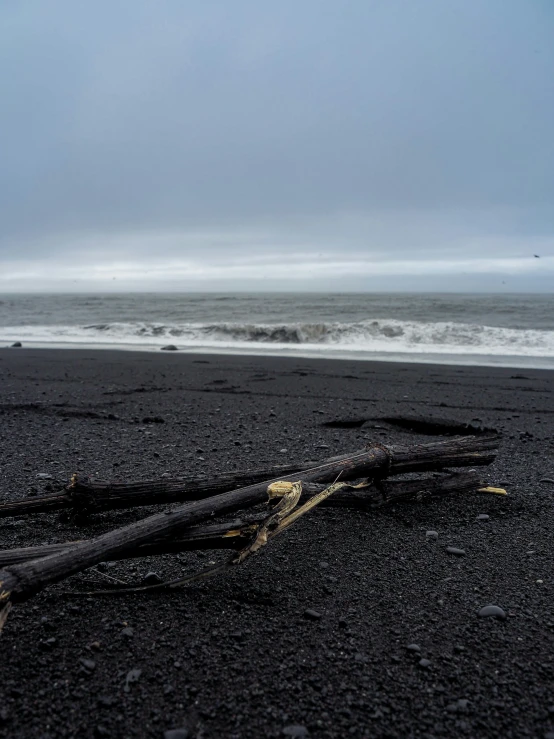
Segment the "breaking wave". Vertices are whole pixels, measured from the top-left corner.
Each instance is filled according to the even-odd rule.
[[[262,353],[315,354],[323,356],[372,356],[383,354],[403,355],[407,360],[410,355],[467,355],[554,358],[554,331],[546,330],[505,328],[452,322],[423,322],[388,319],[376,319],[348,323],[334,322],[311,323],[297,322],[279,324],[230,322],[166,324],[162,323],[103,323],[81,326],[25,326],[0,328],[0,341],[25,341],[44,344],[112,345],[154,349],[169,343],[175,344],[179,349]]]

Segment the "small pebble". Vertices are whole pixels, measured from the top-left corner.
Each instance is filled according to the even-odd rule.
[[[480,514],[477,516],[477,520],[486,521],[490,519],[490,516],[487,514]]]
[[[177,351],[177,347],[175,345],[171,344],[169,345],[168,345],[161,347],[161,350],[166,351]]]
[[[421,650],[420,646],[414,643],[412,644],[410,644],[406,647],[407,651],[413,652],[415,653],[419,653]]]
[[[11,348],[20,348],[22,347],[22,343],[18,341],[11,345]]]
[[[151,571],[145,575],[143,579],[143,583],[148,585],[155,584],[163,583],[163,579],[155,572]]]
[[[49,479],[47,480],[53,479],[53,476],[51,474],[47,473],[37,473],[36,477],[40,479]]]
[[[188,730],[183,727],[181,728],[166,730],[164,733],[164,739],[187,739],[189,735]]]
[[[500,620],[506,620],[506,615],[505,611],[501,608],[495,605],[487,605],[479,610],[478,616],[482,618],[490,617],[494,617]]]
[[[96,663],[94,660],[88,659],[79,659],[80,663],[86,670],[90,672],[94,671],[96,667]]]
[[[542,478],[540,481],[540,483],[550,484],[554,484],[554,479],[552,478]]]
[[[467,712],[468,705],[469,701],[466,699],[459,699],[456,703],[452,703],[447,706],[447,710],[450,712],[463,713]]]
[[[124,692],[129,693],[130,691],[130,685],[137,682],[142,674],[142,670],[138,669],[131,669],[127,674],[125,681],[124,688],[123,687]]]
[[[131,627],[125,627],[120,631],[120,635],[128,639],[129,639],[133,638],[134,634],[134,629]]]
[[[431,661],[427,659],[423,658],[419,660],[419,666],[425,669],[426,669],[430,668],[431,664]]]
[[[460,557],[465,555],[466,554],[465,550],[454,547],[448,547],[446,548],[446,552],[452,555]]]
[[[437,540],[438,538],[438,532],[437,532],[433,530],[428,530],[430,531],[426,531],[426,538],[433,540]]]
[[[308,736],[308,731],[306,727],[302,725],[290,725],[283,728],[282,733],[283,735],[297,739]]]
[[[304,617],[310,620],[320,620],[322,615],[321,613],[315,610],[312,609],[308,609],[304,611]]]
[[[51,637],[47,639],[40,642],[39,643],[39,648],[43,650],[43,651],[47,651],[50,650],[55,647],[57,643],[57,639],[55,637]]]
[[[322,561],[319,563],[319,567],[324,569],[329,567],[329,563],[324,561]]]

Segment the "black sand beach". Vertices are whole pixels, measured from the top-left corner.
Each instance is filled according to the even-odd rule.
[[[382,421],[384,417],[414,415],[496,429],[503,434],[497,461],[483,472],[483,480],[508,489],[509,496],[477,495],[401,505],[374,513],[331,509],[315,511],[232,574],[167,594],[129,594],[108,599],[61,595],[61,590],[105,587],[104,577],[90,571],[14,607],[1,636],[0,733],[9,737],[161,737],[170,729],[184,729],[170,738],[351,737],[554,737],[554,570],[553,566],[554,492],[554,374],[549,371],[384,363],[108,351],[23,349],[0,349],[0,496],[3,501],[43,492],[56,481],[65,482],[76,472],[117,480],[218,472],[298,459],[318,459],[359,448],[367,441],[398,443],[437,440]],[[92,536],[155,512],[155,508],[99,514],[83,527],[51,515],[0,520],[0,548],[59,542]],[[168,580],[226,555],[210,552],[129,561],[106,568],[107,575],[137,584],[151,570]],[[476,616],[480,607],[498,604],[508,615],[504,621]],[[365,426],[329,427],[326,422],[368,418]],[[447,545],[465,549],[465,557],[451,557]],[[305,618],[306,608],[320,612],[319,621]],[[436,542],[425,538],[429,529],[439,532]]]

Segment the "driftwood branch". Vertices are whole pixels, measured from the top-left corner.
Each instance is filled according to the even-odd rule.
[[[248,543],[236,552],[226,561],[206,568],[198,572],[154,585],[146,585],[80,593],[84,595],[120,595],[150,591],[170,590],[226,572],[238,565],[267,545],[269,541],[281,533],[316,506],[330,503],[331,497],[350,488],[363,489],[368,486],[367,480],[357,484],[351,484],[344,482],[336,482],[328,486],[316,486],[321,489],[316,492],[312,490],[305,498],[304,504],[300,504],[303,490],[303,482],[287,482],[282,481],[269,484],[268,491],[270,499],[279,498],[279,502],[272,512],[256,525],[249,527],[253,532]],[[428,493],[425,480],[417,480],[419,491],[413,493],[419,497]],[[503,489],[487,487],[480,489],[484,492],[505,493]]]
[[[350,458],[351,454],[330,457],[318,463],[313,462],[299,462],[270,466],[256,470],[245,470],[221,473],[217,477],[208,479],[204,476],[195,478],[168,478],[123,482],[117,482],[96,480],[84,475],[75,474],[62,492],[41,496],[28,497],[18,501],[12,501],[0,504],[0,518],[51,512],[70,509],[76,512],[96,513],[105,511],[150,505],[188,502],[214,496],[221,493],[313,468],[317,464],[341,460],[345,456]]]
[[[169,478],[145,481],[117,482],[94,480],[86,476],[75,474],[63,492],[52,495],[26,498],[22,500],[0,504],[0,518],[51,512],[59,510],[85,511],[89,513],[159,504],[181,503],[200,500],[243,487],[250,486],[272,479],[285,479],[288,475],[309,470],[315,466],[313,462],[298,462],[285,465],[276,465],[258,470],[248,470],[221,474],[214,478],[173,479]],[[414,447],[390,447],[392,458],[390,474],[399,474],[410,470],[439,469],[436,449],[443,450],[444,444],[451,444],[451,440],[420,446],[420,455],[414,469],[413,454]],[[487,465],[494,457],[486,454],[487,447],[482,438],[477,442],[478,452],[472,451],[471,445],[452,450],[452,458],[444,457],[442,468],[450,466]],[[343,459],[347,460],[361,451],[323,460],[319,465],[333,462],[338,465]],[[431,467],[425,467],[426,455]]]
[[[47,586],[105,560],[113,559],[128,550],[165,537],[178,536],[186,528],[204,521],[216,514],[223,515],[264,502],[267,498],[267,486],[274,481],[269,480],[191,503],[157,514],[44,558],[6,567],[0,570],[0,606],[27,599]],[[426,445],[420,444],[409,447],[387,447],[377,444],[363,452],[301,472],[302,483],[333,483],[340,478],[341,482],[365,477],[376,478],[404,472],[437,470],[449,467],[489,464],[495,458],[497,437],[465,437]],[[298,473],[282,477],[286,481],[294,482],[300,477]]]
[[[361,489],[345,488],[320,503],[321,507],[336,507],[371,510],[398,502],[421,501],[454,493],[458,494],[477,491],[484,485],[476,471],[471,471],[424,479],[384,481],[377,486],[373,485]],[[140,546],[129,548],[111,559],[116,560],[176,553],[198,550],[241,549],[247,544],[257,526],[265,516],[255,516],[246,520],[238,519],[225,523],[190,527],[179,536],[168,539],[164,537]],[[21,548],[0,551],[0,568],[52,555],[83,543],[83,540],[63,543]],[[305,483],[299,503],[304,503],[314,495],[322,491],[325,486],[314,483]]]

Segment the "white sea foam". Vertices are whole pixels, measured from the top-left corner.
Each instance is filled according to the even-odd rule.
[[[137,322],[127,323],[119,322],[74,326],[67,325],[0,327],[0,342],[20,341],[40,345],[121,346],[132,348],[155,349],[171,342],[181,349],[223,351],[239,353],[315,355],[322,356],[361,356],[394,355],[398,358],[412,359],[416,356],[434,355],[436,361],[444,361],[447,356],[460,358],[487,357],[499,359],[503,357],[540,358],[554,365],[554,331],[546,330],[505,328],[452,322],[424,322],[389,319],[376,319],[349,323],[333,322],[309,323],[300,322],[282,323],[245,323],[241,322],[181,323],[170,324]]]

